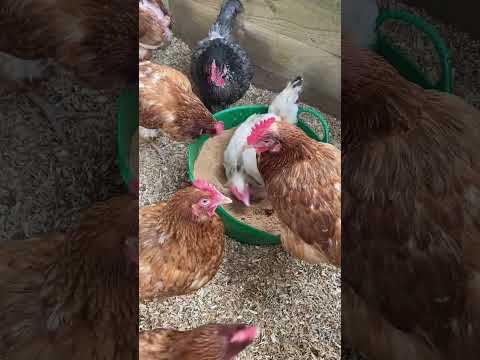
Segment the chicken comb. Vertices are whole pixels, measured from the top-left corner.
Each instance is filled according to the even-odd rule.
[[[236,332],[230,340],[231,343],[250,343],[254,341],[257,336],[257,327],[255,326],[249,326],[236,331]]]
[[[218,192],[214,185],[210,184],[208,181],[199,179],[197,179],[193,182],[193,186],[198,189],[201,190],[209,192],[213,194],[217,194]]]
[[[266,134],[273,123],[275,123],[276,119],[275,117],[272,117],[265,119],[260,122],[254,126],[252,130],[250,135],[247,138],[247,144],[250,145],[254,145],[262,136]]]

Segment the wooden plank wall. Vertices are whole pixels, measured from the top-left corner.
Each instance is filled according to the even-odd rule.
[[[256,86],[279,92],[288,80],[300,74],[305,77],[305,85],[301,100],[335,116],[339,116],[340,110],[341,72],[340,56],[341,52],[340,36],[340,0],[242,0],[246,11],[237,18],[235,34],[240,43],[248,52],[256,67],[254,82]],[[196,46],[197,42],[206,36],[209,28],[216,19],[223,0],[168,0],[168,6],[175,20],[174,32],[192,48]]]

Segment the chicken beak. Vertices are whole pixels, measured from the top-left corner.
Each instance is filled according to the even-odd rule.
[[[232,203],[232,199],[229,199],[231,198],[225,196],[222,194],[217,203],[219,205],[223,205]]]
[[[216,122],[215,127],[215,135],[221,135],[224,131],[224,123],[222,122]]]
[[[245,206],[249,207],[251,203],[250,202],[250,194],[248,190],[243,194],[242,193],[242,197],[241,200]]]

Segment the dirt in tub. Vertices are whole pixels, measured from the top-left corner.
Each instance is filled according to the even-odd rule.
[[[225,185],[227,181],[223,164],[223,157],[224,151],[235,129],[224,130],[222,135],[209,138],[204,144],[196,160],[194,170],[195,178],[200,178],[208,181],[217,187],[218,190],[233,199],[233,203],[225,205],[224,209],[237,219],[255,228],[274,234],[279,235],[281,226],[280,221],[276,215],[269,201],[265,199],[257,202],[252,202],[251,207],[246,207],[233,196]]]
[[[131,170],[135,175],[136,176],[138,176],[139,172],[139,135],[138,128],[131,140],[129,152],[129,166]]]

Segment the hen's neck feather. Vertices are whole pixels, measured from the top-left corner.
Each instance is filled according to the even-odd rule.
[[[150,210],[157,212],[151,215],[155,222],[153,225],[155,228],[156,236],[160,236],[165,237],[166,242],[173,234],[177,241],[184,239],[186,242],[191,243],[193,239],[202,238],[212,231],[221,222],[216,214],[211,218],[204,214],[199,217],[194,216],[191,204],[197,202],[200,198],[198,193],[189,193],[188,190],[180,190],[174,197],[161,207]],[[158,242],[147,241],[149,239],[141,239],[142,248],[154,248],[158,246]],[[206,243],[202,241],[202,246]]]
[[[279,153],[266,152],[259,155],[259,169],[266,182],[269,177],[275,176],[277,172],[282,171],[285,167],[297,162],[308,161],[315,160],[318,155],[318,143],[304,134],[298,128],[286,128],[282,127],[279,134],[278,140],[280,141],[281,149]]]

